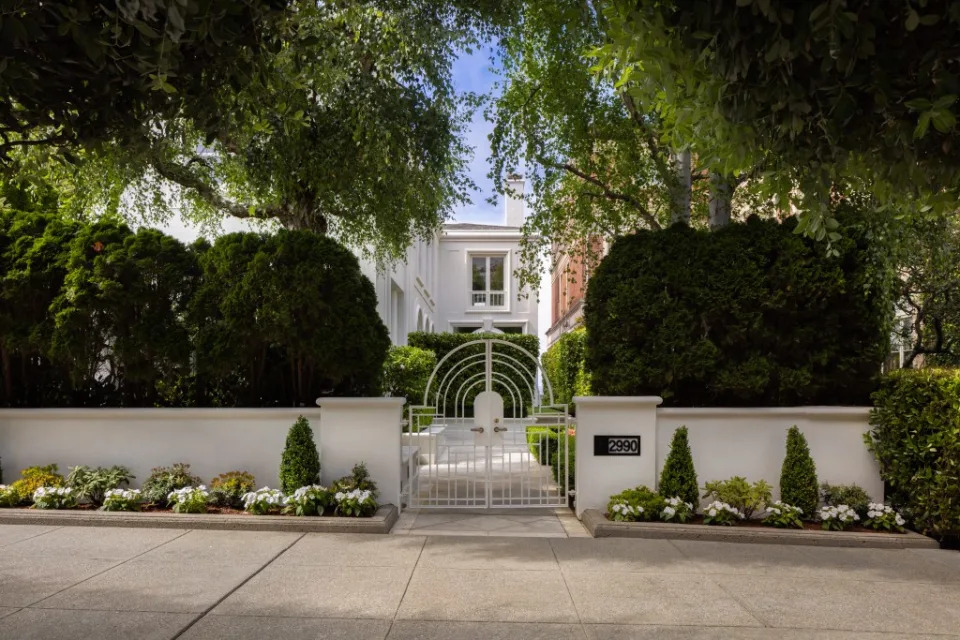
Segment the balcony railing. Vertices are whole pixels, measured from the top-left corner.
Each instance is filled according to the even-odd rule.
[[[472,294],[472,308],[501,308],[505,306],[505,291],[474,291]]]

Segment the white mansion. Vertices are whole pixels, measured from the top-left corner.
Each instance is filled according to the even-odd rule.
[[[378,272],[373,261],[361,260],[362,271],[374,282],[378,298],[378,310],[394,344],[403,345],[407,343],[407,333],[415,331],[440,332],[466,332],[487,331],[538,335],[536,293],[520,289],[513,273],[517,264],[524,213],[523,198],[506,196],[504,225],[457,223],[446,224],[430,241],[418,241],[408,250],[405,263],[397,263],[384,272]],[[508,181],[509,190],[523,194],[523,178],[515,177]]]

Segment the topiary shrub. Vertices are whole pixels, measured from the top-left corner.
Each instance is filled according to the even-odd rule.
[[[851,224],[831,247],[838,255],[827,255],[827,245],[794,233],[796,221],[761,220],[752,216],[746,223],[735,223],[715,231],[695,230],[679,224],[662,231],[641,231],[617,239],[589,282],[585,314],[587,368],[591,373],[595,395],[660,395],[665,406],[770,406],[867,404],[888,348],[892,302],[886,269],[877,268],[876,250]]]
[[[816,473],[816,466],[810,454],[808,444],[804,436],[797,426],[793,426],[788,430],[786,446],[786,454],[782,466],[780,481],[780,491],[781,501],[802,510],[802,514],[805,519],[812,519],[819,505],[819,486]]]
[[[661,473],[659,485],[659,494],[665,498],[678,497],[683,501],[692,504],[695,510],[699,502],[699,487],[688,438],[688,430],[684,425],[675,430],[671,443],[670,450]]]
[[[202,479],[190,473],[190,465],[185,463],[176,463],[169,467],[159,467],[152,469],[150,474],[141,487],[143,498],[147,501],[162,506],[169,506],[173,503],[167,498],[173,492],[188,487],[195,487],[202,484]]]
[[[319,483],[320,461],[309,422],[302,414],[289,430],[282,456],[280,471],[281,489],[287,495],[293,494],[298,488]]]
[[[960,536],[960,419],[960,370],[929,370],[896,370],[883,378],[879,389],[873,396],[874,407],[870,419],[872,429],[865,437],[865,441],[878,460],[882,477],[886,483],[888,501],[923,533],[942,538]]]

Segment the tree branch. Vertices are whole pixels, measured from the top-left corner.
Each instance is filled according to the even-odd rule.
[[[623,202],[631,206],[638,211],[643,219],[652,229],[657,230],[663,229],[661,225],[642,202],[632,196],[614,191],[609,187],[597,178],[578,169],[574,166],[568,163],[559,164],[553,163],[548,163],[557,168],[562,169],[578,177],[583,180],[600,188],[603,196],[609,200],[613,200]]]

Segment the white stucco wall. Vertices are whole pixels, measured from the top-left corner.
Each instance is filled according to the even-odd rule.
[[[309,419],[321,457],[321,481],[327,484],[347,473],[355,462],[365,461],[381,492],[381,501],[397,504],[399,497],[400,467],[399,445],[402,398],[335,398],[324,400],[322,408],[278,409],[0,409],[0,454],[7,483],[17,478],[19,470],[28,466],[57,463],[64,476],[70,466],[128,466],[136,477],[133,486],[138,487],[154,467],[183,462],[191,464],[191,471],[206,483],[219,474],[235,469],[253,473],[259,486],[279,487],[279,465],[288,430],[300,414]]]
[[[709,408],[656,408],[660,398],[650,397],[577,397],[577,514],[589,508],[605,509],[609,496],[626,488],[642,484],[655,489],[676,427],[688,427],[690,445],[700,486],[710,480],[724,480],[738,474],[752,481],[764,479],[774,486],[774,500],[779,497],[779,479],[785,451],[786,431],[796,424],[807,439],[820,481],[835,484],[859,484],[876,500],[883,500],[883,485],[876,461],[863,442],[863,434],[869,430],[869,407]],[[593,456],[593,435],[642,435],[641,456]]]

